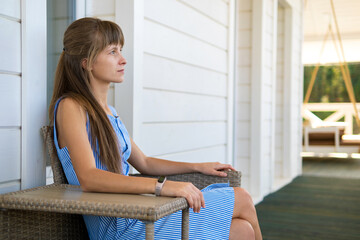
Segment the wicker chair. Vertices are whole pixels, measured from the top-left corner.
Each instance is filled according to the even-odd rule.
[[[182,231],[183,239],[188,239],[188,206],[185,198],[155,197],[151,195],[117,194],[95,193],[83,193],[79,187],[68,184],[60,162],[57,156],[56,150],[53,141],[53,127],[45,126],[42,131],[51,159],[51,164],[53,172],[54,184],[46,186],[0,195],[0,239],[88,239],[87,231],[81,214],[118,217],[133,218],[140,219],[146,223],[146,239],[154,239],[154,222],[160,218],[180,210],[183,210],[183,220]],[[227,178],[211,176],[195,173],[168,176],[169,180],[191,182],[200,189],[212,183],[229,182],[231,187],[240,186],[241,173],[230,171]],[[140,174],[132,176],[145,176]],[[147,177],[157,177],[155,176],[146,176]]]

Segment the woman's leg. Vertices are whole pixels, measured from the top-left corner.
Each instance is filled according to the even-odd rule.
[[[251,226],[255,235],[255,240],[261,240],[262,236],[254,204],[250,195],[245,189],[236,187],[234,189],[235,200],[234,202],[233,219],[232,224],[230,230],[230,237],[233,230],[235,234],[238,230],[233,228],[245,229],[246,233],[244,234],[249,234],[250,230],[246,227],[244,222],[248,222]],[[243,220],[240,222],[236,219]],[[237,233],[235,236],[239,236]],[[237,238],[240,239],[242,238]]]
[[[229,238],[229,240],[253,240],[255,239],[255,235],[254,230],[250,223],[248,221],[241,219],[237,218],[233,218],[231,224]]]

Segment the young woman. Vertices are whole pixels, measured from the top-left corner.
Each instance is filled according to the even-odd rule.
[[[210,175],[224,176],[226,174],[218,170],[230,169],[234,170],[231,165],[216,163],[183,163],[148,157],[141,151],[129,136],[125,127],[119,118],[114,108],[107,104],[107,96],[110,83],[120,83],[124,81],[124,68],[126,61],[121,53],[124,42],[122,31],[115,23],[92,18],[83,18],[74,22],[69,26],[64,35],[64,48],[59,61],[55,77],[54,90],[50,106],[49,116],[54,125],[54,140],[58,155],[69,183],[81,186],[84,191],[142,194],[147,193],[155,193],[162,196],[185,197],[191,207],[190,214],[190,239],[262,239],[255,209],[250,196],[244,189],[227,187],[222,184],[213,184],[201,191],[190,183],[186,182],[165,181],[162,185],[155,179],[128,176],[130,164],[143,174],[156,175],[168,175],[193,172],[199,172]],[[145,225],[140,220],[93,216],[83,216],[91,239],[145,239]],[[159,239],[179,239],[181,234],[181,211],[159,220],[155,223],[155,237]]]

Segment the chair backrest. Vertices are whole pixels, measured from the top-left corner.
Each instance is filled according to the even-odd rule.
[[[51,166],[53,173],[53,175],[54,183],[61,184],[68,184],[67,180],[60,161],[57,154],[56,148],[54,143],[53,130],[54,130],[53,126],[43,126],[41,129],[43,134],[44,142],[46,143],[51,162]]]

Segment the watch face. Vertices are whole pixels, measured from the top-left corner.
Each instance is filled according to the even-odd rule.
[[[163,183],[165,179],[165,176],[160,176],[162,177],[159,177],[158,181],[159,183]]]

